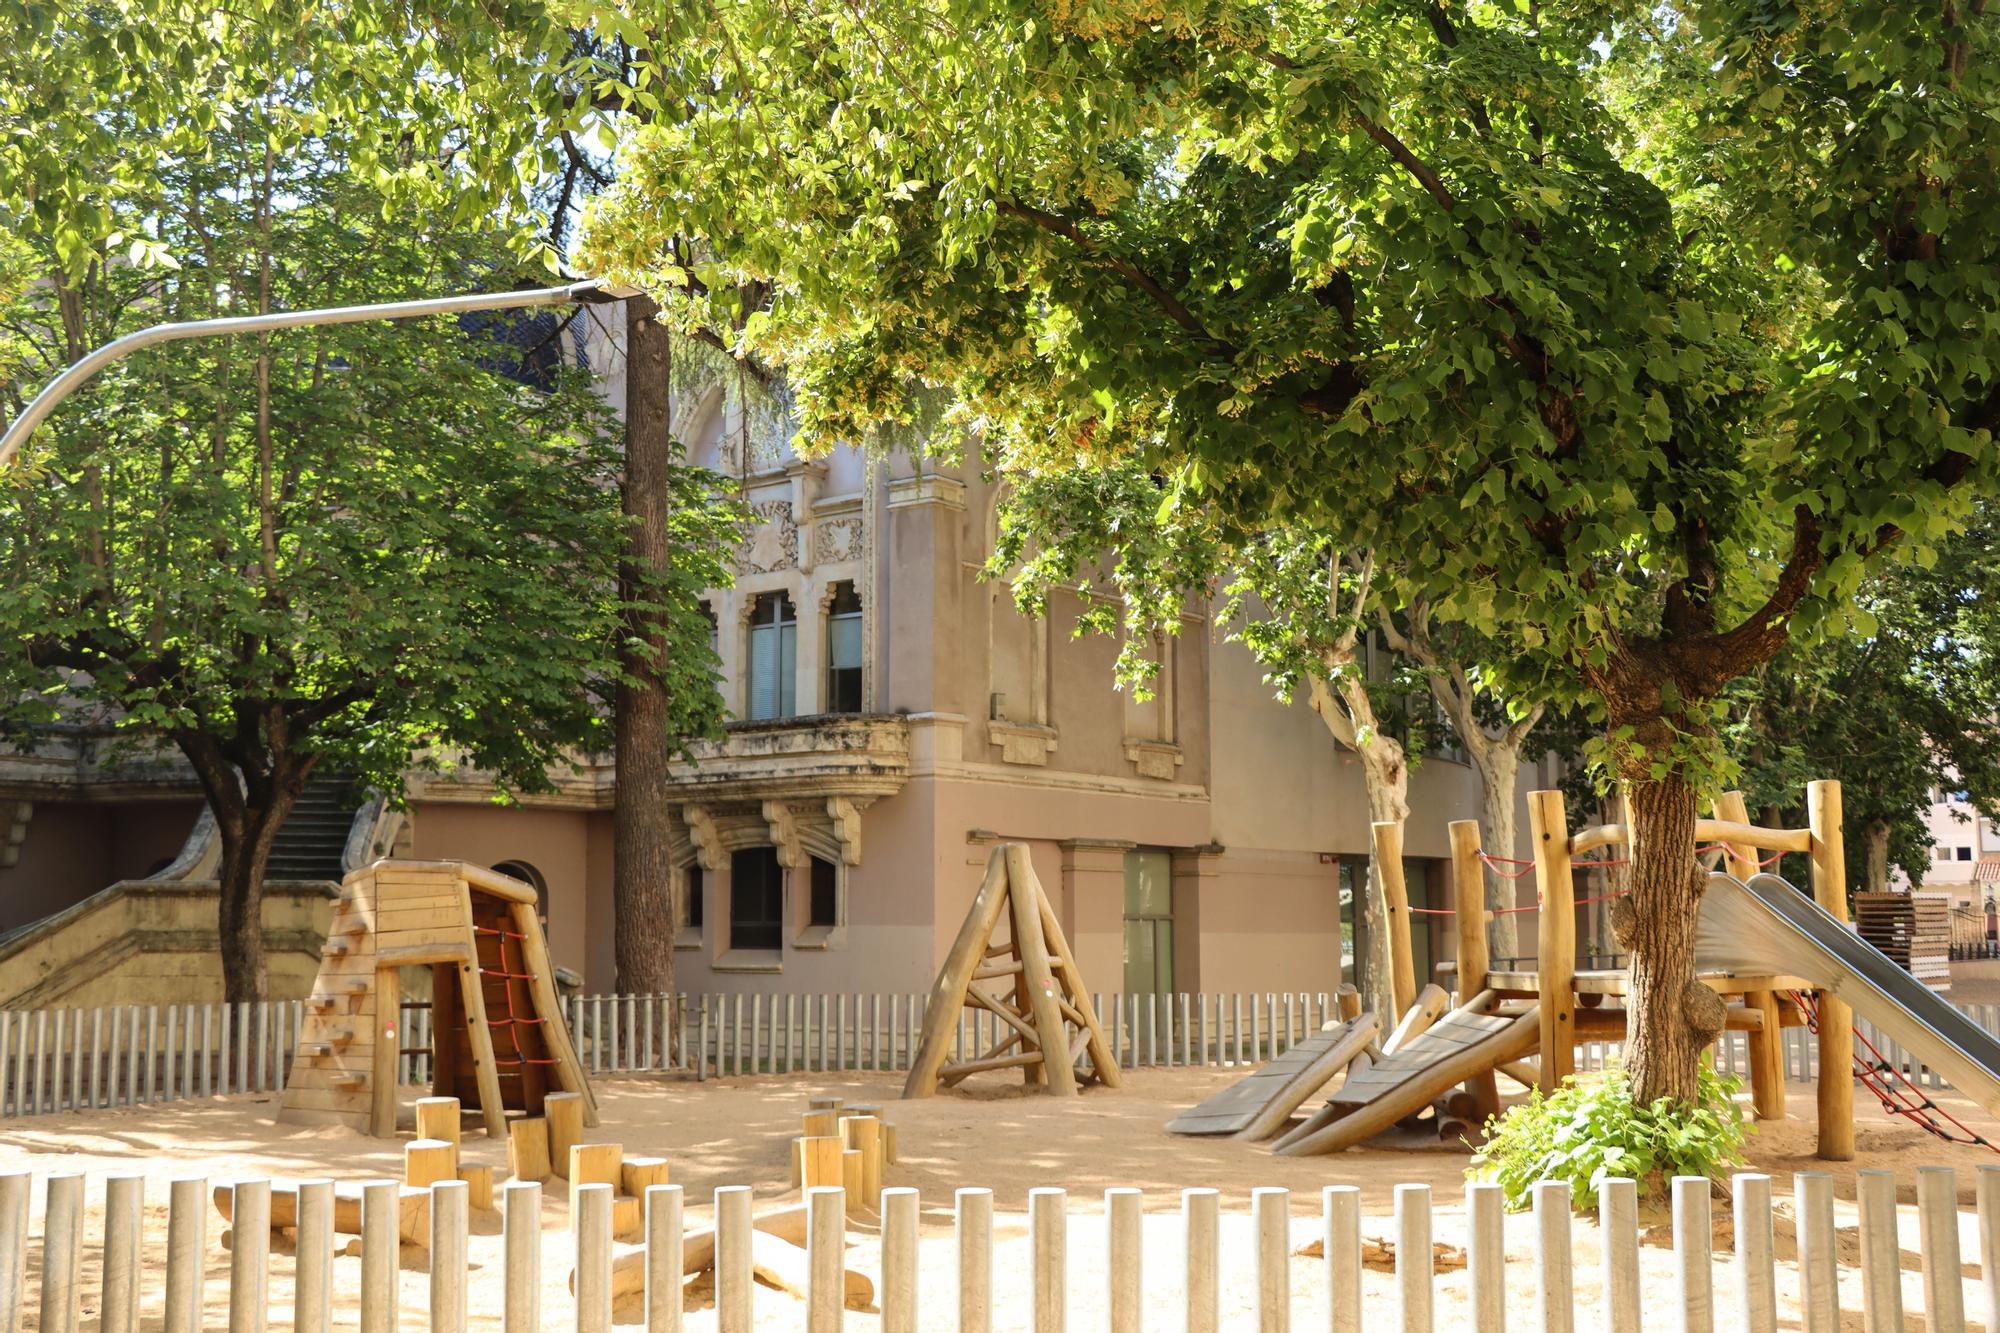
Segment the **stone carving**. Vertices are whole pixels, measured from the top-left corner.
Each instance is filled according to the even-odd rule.
[[[861,804],[847,797],[835,796],[827,798],[825,806],[833,833],[840,846],[842,861],[849,866],[861,864]]]
[[[838,563],[860,559],[863,549],[862,523],[858,516],[818,520],[814,525],[814,558],[816,563]]]
[[[742,572],[750,574],[768,573],[796,567],[798,558],[798,530],[790,501],[771,500],[754,503],[748,507],[756,522],[745,541],[740,563]]]
[[[703,806],[688,805],[682,807],[681,813],[696,851],[697,859],[704,870],[712,872],[721,870],[723,863],[719,832],[711,812]]]
[[[1170,742],[1128,739],[1125,744],[1127,756],[1139,776],[1159,780],[1174,780],[1178,767],[1185,761],[1179,745]]]
[[[793,868],[802,864],[798,831],[795,816],[789,805],[782,801],[766,800],[761,805],[762,816],[767,825],[778,863],[783,868]]]

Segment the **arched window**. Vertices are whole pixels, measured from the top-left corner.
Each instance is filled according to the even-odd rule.
[[[549,912],[548,890],[544,877],[532,864],[517,860],[509,860],[495,864],[492,868],[494,872],[530,885],[535,891],[537,898],[537,915],[546,922]]]

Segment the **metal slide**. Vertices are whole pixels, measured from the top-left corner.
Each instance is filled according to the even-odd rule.
[[[1796,976],[1837,996],[1941,1075],[1957,1090],[2000,1117],[2000,1038],[1990,1034],[1778,875],[1760,874],[1745,883],[1723,873],[1711,874],[1701,905],[1697,942],[1698,967],[1704,972],[1726,972],[1741,976],[1776,974]]]

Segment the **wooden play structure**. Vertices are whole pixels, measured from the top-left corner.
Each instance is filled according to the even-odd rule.
[[[489,1136],[506,1135],[509,1112],[539,1118],[551,1092],[574,1093],[584,1124],[596,1124],[596,1106],[563,1018],[532,886],[465,862],[384,860],[346,876],[301,1027],[297,1058],[282,1098],[281,1121],[340,1124],[380,1137],[396,1132],[399,1019],[405,969],[427,971],[433,1004],[433,1093],[477,1110]]]
[[[924,1098],[977,1073],[1019,1067],[1027,1084],[1061,1096],[1075,1095],[1080,1082],[1095,1081],[1113,1089],[1120,1085],[1118,1071],[1079,970],[1023,844],[1005,843],[993,848],[980,889],[934,985],[903,1097]],[[966,1061],[947,1063],[966,1010],[983,1009],[997,1016],[1007,1031],[995,1045]],[[1004,916],[1010,926],[998,944],[993,938]],[[985,982],[1006,983],[1005,992],[987,991]]]
[[[854,1208],[872,1209],[884,1186],[886,1167],[898,1161],[897,1127],[883,1118],[879,1105],[848,1105],[840,1097],[814,1097],[802,1118],[802,1134],[792,1139],[790,1185],[801,1190],[835,1186],[845,1188]]]
[[[1854,895],[1856,926],[1863,939],[1934,990],[1943,993],[1951,988],[1950,960],[1952,940],[1951,895],[1945,892],[1914,890],[1906,892],[1859,892]]]
[[[1419,994],[1412,964],[1411,911],[1402,875],[1401,827],[1376,823],[1374,855],[1385,876],[1395,1030],[1378,1048],[1362,1037],[1375,1029],[1367,1018],[1329,1025],[1316,1041],[1179,1118],[1168,1127],[1178,1133],[1234,1133],[1243,1138],[1279,1136],[1274,1149],[1284,1155],[1337,1152],[1435,1106],[1441,1121],[1474,1128],[1498,1109],[1497,1071],[1552,1090],[1574,1072],[1577,1043],[1624,1038],[1627,972],[1576,968],[1576,868],[1610,862],[1604,851],[1628,845],[1628,828],[1615,824],[1569,830],[1561,792],[1536,791],[1529,796],[1538,912],[1538,964],[1501,969],[1489,965],[1485,869],[1476,821],[1450,825],[1457,961],[1438,970],[1455,985],[1448,1010],[1435,986]],[[1760,1119],[1784,1118],[1785,1096],[1781,1028],[1811,1025],[1819,1044],[1818,1153],[1825,1160],[1850,1160],[1854,1154],[1854,1046],[1849,995],[1870,1005],[1871,1018],[1923,1028],[1945,1022],[1884,977],[1887,961],[1846,931],[1847,901],[1839,784],[1825,780],[1808,785],[1806,828],[1774,829],[1750,825],[1738,792],[1717,797],[1714,817],[1696,821],[1696,841],[1721,854],[1730,883],[1751,886],[1726,895],[1733,922],[1767,938],[1755,948],[1721,951],[1731,957],[1790,958],[1787,966],[1712,966],[1704,951],[1699,980],[1723,998],[1726,1029],[1748,1033],[1753,1108]],[[2000,1092],[1990,1057],[1973,1034],[1946,1034],[1958,1047],[1925,1055],[1953,1066],[1956,1086]],[[1804,855],[1811,865],[1810,899],[1760,869],[1785,852]],[[1304,1100],[1345,1072],[1323,1107],[1298,1124],[1291,1117]]]

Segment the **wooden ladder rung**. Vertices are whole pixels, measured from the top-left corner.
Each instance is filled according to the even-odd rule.
[[[315,994],[308,997],[304,1002],[307,1009],[317,1012],[324,1012],[332,1010],[337,1004],[339,997],[322,994]]]
[[[333,1055],[333,1048],[330,1043],[320,1042],[301,1043],[298,1049],[300,1054],[309,1058],[324,1058]]]
[[[331,1084],[336,1087],[349,1088],[363,1086],[367,1081],[365,1076],[357,1072],[336,1072],[330,1079]]]
[[[354,1039],[354,1031],[350,1028],[343,1027],[330,1030],[325,1034],[327,1044],[336,1049],[344,1048],[352,1043]]]

